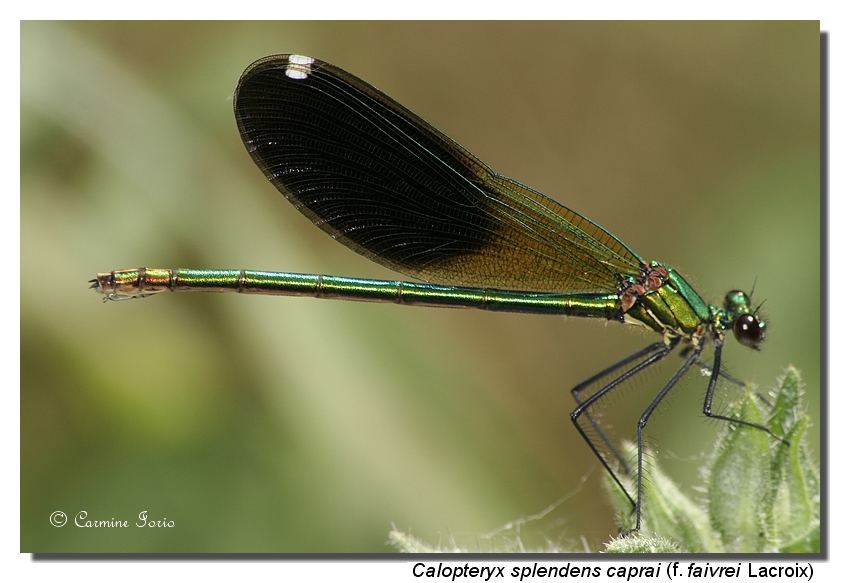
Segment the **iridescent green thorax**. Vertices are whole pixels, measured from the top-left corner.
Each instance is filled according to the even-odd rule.
[[[666,277],[656,289],[646,289],[636,302],[625,313],[625,321],[642,325],[652,330],[668,336],[691,337],[700,336],[711,322],[712,312],[710,308],[679,273],[667,265],[651,262],[649,268],[662,267]]]
[[[726,331],[732,330],[739,343],[757,350],[765,335],[766,325],[758,316],[758,308],[754,308],[748,295],[744,291],[736,290],[728,292],[721,307],[707,305],[679,273],[665,264],[652,262],[644,265],[644,273],[640,281],[624,281],[621,287],[620,300],[624,310],[624,322],[638,324],[663,335],[667,338],[684,337],[696,342],[709,330],[720,339]],[[658,280],[658,274],[663,274],[662,278]]]

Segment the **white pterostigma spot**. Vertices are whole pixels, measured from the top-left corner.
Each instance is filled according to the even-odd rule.
[[[289,56],[288,60],[289,64],[286,69],[285,75],[291,79],[298,80],[302,80],[307,78],[311,72],[311,66],[314,62],[314,58],[294,54]]]

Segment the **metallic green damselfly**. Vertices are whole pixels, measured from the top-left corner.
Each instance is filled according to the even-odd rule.
[[[495,172],[473,155],[412,112],[362,80],[328,63],[300,55],[274,55],[256,61],[242,74],[235,93],[234,106],[239,131],[251,157],[267,177],[298,210],[335,239],[378,264],[427,283],[243,270],[130,269],[98,274],[91,286],[110,300],[137,298],[167,291],[208,291],[297,296],[600,318],[641,326],[661,335],[660,340],[614,364],[571,389],[579,406],[570,414],[574,425],[635,507],[635,530],[640,529],[645,477],[644,427],[656,408],[687,371],[697,365],[710,375],[703,408],[704,415],[770,432],[768,428],[712,412],[712,401],[720,375],[724,340],[728,331],[743,345],[757,350],[767,330],[748,294],[738,290],[727,293],[721,306],[708,305],[674,269],[660,262],[644,260],[602,227],[522,184]],[[597,421],[603,399],[640,372],[661,361],[675,351],[685,359],[639,417],[636,430],[637,450],[635,466],[625,459]],[[635,490],[626,489],[622,476],[633,471],[636,478]],[[700,361],[706,346],[713,347],[713,362]]]

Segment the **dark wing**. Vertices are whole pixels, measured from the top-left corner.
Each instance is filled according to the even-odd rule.
[[[497,174],[469,152],[409,110],[360,79],[328,63],[297,55],[274,55],[255,62],[243,73],[235,93],[234,108],[241,136],[252,158],[273,184],[302,213],[337,240],[366,257],[393,270],[424,281],[450,285],[558,293],[615,291],[622,275],[639,276],[641,260],[623,244],[599,226],[520,183]]]

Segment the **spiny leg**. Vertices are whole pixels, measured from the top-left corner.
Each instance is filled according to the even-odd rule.
[[[585,402],[580,395],[587,389],[602,379],[613,374],[614,372],[651,353],[665,348],[664,343],[660,342],[648,346],[617,362],[582,382],[570,391],[579,406]],[[619,449],[615,447],[588,408],[584,414],[593,428],[627,473],[629,464],[621,455]],[[592,396],[588,401],[587,407],[593,404],[594,399]]]
[[[643,499],[643,462],[644,458],[643,439],[643,431],[649,419],[657,407],[681,378],[699,359],[704,343],[703,337],[685,361],[676,372],[656,395],[644,411],[638,421],[636,434],[637,440],[637,453],[636,524],[634,529],[622,533],[623,538],[640,529]]]
[[[766,426],[731,417],[713,413],[711,409],[712,402],[716,386],[717,379],[720,375],[721,355],[723,344],[722,339],[717,338],[713,341],[715,350],[712,372],[706,392],[706,396],[704,404],[703,413],[708,417],[751,427],[765,431],[774,438],[780,441],[786,445],[791,445],[788,441],[778,436]]]
[[[571,392],[579,405],[571,414],[572,421],[583,438],[617,484],[635,507],[636,502],[598,446],[592,439],[581,423],[582,416],[600,438],[605,447],[621,466],[625,472],[629,474],[629,465],[620,452],[603,430],[591,412],[589,408],[607,394],[619,387],[627,380],[642,370],[658,362],[668,355],[679,342],[679,338],[674,338],[670,345],[660,342],[650,345],[612,365],[576,386]],[[585,400],[581,400],[581,393],[605,377],[615,373],[641,359],[642,360],[611,381]]]
[[[699,359],[706,339],[702,338],[673,377],[669,380],[648,406],[638,421],[637,432],[637,484],[636,525],[634,529],[623,533],[623,537],[640,529],[644,489],[643,460],[644,460],[643,431],[649,419],[657,407],[686,372],[693,366],[702,364]],[[725,378],[735,380],[734,378],[722,373],[721,369],[723,341],[719,338],[714,338],[714,360],[706,393],[706,397],[703,411],[706,416],[763,430],[776,439],[788,445],[789,443],[771,431],[768,427],[732,417],[711,413],[711,405],[718,378],[722,376]]]
[[[746,383],[726,372],[727,371],[719,370],[719,376],[740,387],[746,387]],[[769,408],[773,407],[773,402],[758,391],[754,394],[759,400]],[[702,370],[711,373],[713,370],[713,364],[709,364],[701,360],[694,364]],[[686,358],[689,353],[692,349],[692,347],[687,347],[680,352],[681,358]]]

